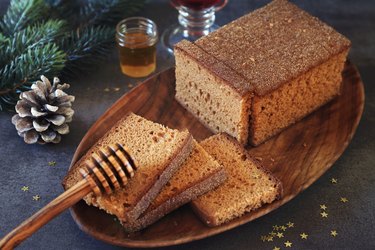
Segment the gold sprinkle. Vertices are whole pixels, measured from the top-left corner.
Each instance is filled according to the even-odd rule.
[[[252,57],[250,57],[250,60],[253,62],[255,62],[255,59]]]
[[[284,241],[285,247],[291,247],[292,246],[292,242],[288,241],[286,241],[285,243]]]
[[[104,91],[105,92],[109,92],[111,90],[109,88],[105,88]]]
[[[241,65],[244,66],[246,65],[246,62],[245,62]]]
[[[25,192],[28,191],[29,191],[29,187],[28,186],[24,186],[20,189]]]
[[[321,215],[321,217],[326,218],[328,217],[328,213],[327,213],[324,211],[320,213]]]
[[[128,86],[128,88],[132,88],[134,85],[130,83],[126,86]]]
[[[274,158],[269,159],[273,162],[275,162]]]
[[[320,209],[325,210],[327,209],[327,206],[325,204],[321,204],[323,205],[320,205]]]
[[[280,247],[276,247],[276,246],[272,249],[275,250],[280,250]]]
[[[349,201],[346,197],[341,197],[340,200],[341,202],[345,203]]]
[[[285,235],[281,232],[278,232],[276,236],[279,238],[283,238],[284,236]]]
[[[275,24],[271,23],[268,25],[272,28],[274,25]]]
[[[306,31],[306,29],[301,30],[305,33]]]
[[[287,227],[283,226],[280,226],[280,228],[282,231],[286,231]]]
[[[332,237],[336,237],[338,234],[336,230],[332,230],[331,233],[330,233]]]
[[[331,180],[332,185],[333,184],[337,184],[337,179],[333,178]]]
[[[273,237],[272,236],[268,236],[266,240],[269,242],[272,242],[273,241]]]
[[[35,195],[32,197],[34,201],[38,201],[42,198],[38,195]]]
[[[294,223],[290,222],[289,221],[286,225],[290,228],[294,227]]]
[[[56,166],[56,161],[49,161],[48,164],[50,166]]]
[[[121,89],[118,87],[112,89],[117,92],[118,91]]]
[[[254,173],[252,177],[255,179],[259,179],[260,177],[261,176],[257,173]]]
[[[308,238],[308,234],[304,233],[301,233],[300,235],[301,239],[307,239]]]
[[[292,18],[290,18],[286,21],[289,23],[291,23],[292,22]]]
[[[261,161],[264,159],[261,157],[255,157],[256,160]]]

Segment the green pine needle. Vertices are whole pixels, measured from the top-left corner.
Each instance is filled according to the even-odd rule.
[[[74,76],[78,72],[86,69],[98,60],[103,59],[114,43],[115,23],[121,19],[133,14],[143,6],[145,0],[82,0],[78,1],[58,0],[11,0],[8,10],[0,20],[0,110],[12,109],[16,103],[21,92],[29,90],[32,83],[38,79],[42,74],[50,78],[54,76]]]
[[[18,99],[12,99],[15,97],[19,97],[9,93],[19,93],[17,92],[28,90],[33,82],[40,78],[40,75],[46,75],[48,78],[59,74],[65,65],[66,59],[65,53],[58,48],[57,44],[49,43],[44,46],[30,49],[25,53],[12,60],[11,62],[0,69],[0,92],[1,100],[8,105],[14,105]],[[7,108],[0,101],[0,105],[3,109]]]
[[[21,30],[26,26],[31,24],[33,22],[37,22],[43,19],[43,17],[47,16],[48,12],[48,5],[42,0],[11,0],[10,5],[0,24],[0,30],[3,34],[7,35],[11,35],[16,32]]]
[[[113,43],[114,39],[114,28],[111,28],[103,26],[99,26],[97,27],[92,27],[88,28],[78,29],[62,40],[61,48],[67,48],[65,51],[67,55],[67,66],[64,70],[69,73],[74,75],[74,71],[81,71],[85,69],[89,66],[96,62],[98,59],[102,59],[108,52],[110,47]]]
[[[3,44],[5,45],[0,48],[0,55],[3,55],[0,59],[0,65],[5,65],[15,58],[33,48],[41,46],[53,42],[62,38],[67,29],[65,21],[59,20],[48,20],[47,22],[34,24],[35,25],[28,26],[24,29],[15,33],[9,38],[4,40]],[[0,38],[0,44],[1,42],[1,36]]]
[[[144,0],[88,0],[86,5],[81,9],[81,15],[86,19],[86,23],[94,25],[103,24],[116,24],[119,20],[132,14],[140,10],[144,3]]]

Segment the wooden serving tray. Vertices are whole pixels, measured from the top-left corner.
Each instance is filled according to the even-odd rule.
[[[204,225],[194,214],[187,204],[140,232],[128,235],[115,218],[94,207],[89,207],[82,201],[71,208],[71,214],[78,225],[82,230],[96,238],[112,244],[130,247],[151,247],[166,246],[184,243],[208,237],[228,230],[251,221],[272,211],[289,201],[309,186],[328,170],[341,155],[351,140],[360,120],[364,104],[364,88],[358,71],[353,64],[348,62],[343,73],[344,79],[342,94],[334,100],[302,120],[256,148],[249,148],[250,153],[262,161],[283,183],[284,193],[280,200],[259,209],[221,226],[211,228]],[[175,84],[174,69],[169,69],[150,78],[122,97],[93,125],[82,140],[76,151],[71,166],[102,136],[122,117],[130,111],[173,128],[188,128],[195,138],[199,141],[213,134],[174,100]]]

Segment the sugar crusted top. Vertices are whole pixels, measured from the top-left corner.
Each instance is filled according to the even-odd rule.
[[[243,81],[233,81],[229,84],[240,93],[252,91],[257,95],[264,95],[276,89],[284,83],[300,75],[350,47],[350,41],[331,27],[286,0],[275,0],[269,4],[226,25],[214,32],[196,41],[195,44],[246,79],[248,83],[244,85]]]

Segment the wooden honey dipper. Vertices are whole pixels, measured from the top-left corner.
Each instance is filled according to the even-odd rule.
[[[0,242],[0,250],[12,249],[23,241],[52,219],[68,208],[76,203],[92,191],[94,195],[109,194],[126,185],[128,179],[133,177],[136,167],[134,161],[122,145],[117,143],[99,151],[99,154],[92,154],[92,158],[86,161],[86,168],[79,169],[83,179],[56,198],[5,236]]]

